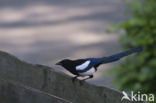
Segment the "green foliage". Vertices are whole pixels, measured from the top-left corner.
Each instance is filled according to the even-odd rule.
[[[130,2],[126,2],[126,3],[130,8],[130,10],[128,10],[128,14],[130,14],[131,18],[121,23],[120,24],[118,28],[120,28],[125,31],[124,32],[125,34],[120,36],[120,42],[124,49],[128,49],[133,48],[140,46],[144,47],[143,48],[143,52],[135,54],[132,56],[127,57],[119,66],[113,68],[111,71],[113,70],[116,76],[115,80],[117,85],[117,88],[121,90],[134,91],[141,91],[145,93],[152,93],[156,94],[156,10],[156,1],[154,0],[146,0],[142,1],[136,0],[134,0]]]

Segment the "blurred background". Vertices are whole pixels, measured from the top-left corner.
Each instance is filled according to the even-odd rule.
[[[93,84],[102,86],[115,87],[121,90],[136,90],[136,91],[140,90],[146,93],[156,93],[155,85],[156,73],[156,51],[155,47],[156,35],[156,12],[152,11],[156,9],[156,4],[154,0],[130,0],[126,1],[116,0],[0,0],[0,50],[8,52],[25,61],[35,64],[44,64],[71,75],[71,74],[61,68],[62,67],[55,66],[55,63],[65,58],[75,59],[80,58],[96,57],[107,56],[119,52],[123,50],[122,48],[127,49],[142,46],[144,50],[142,53],[134,55],[115,63],[107,64],[100,66],[100,67],[92,80],[88,80],[88,82]],[[114,74],[106,73],[109,68]],[[103,77],[104,73],[109,75],[107,77]],[[107,25],[113,22],[111,27]],[[107,35],[109,31],[110,33],[115,35]],[[111,81],[116,80],[115,84]],[[123,12],[126,11],[126,14]]]

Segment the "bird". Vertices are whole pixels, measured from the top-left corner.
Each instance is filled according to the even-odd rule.
[[[79,77],[83,77],[87,76],[89,77],[84,79],[81,81],[85,81],[85,80],[93,78],[93,74],[96,72],[98,67],[103,64],[110,63],[117,61],[124,57],[137,52],[141,52],[142,51],[142,47],[136,47],[138,48],[134,48],[129,50],[114,54],[114,55],[104,57],[100,58],[90,58],[80,59],[72,60],[68,59],[64,59],[56,63],[56,65],[60,65],[61,66],[74,75],[76,76],[72,77],[73,82]]]

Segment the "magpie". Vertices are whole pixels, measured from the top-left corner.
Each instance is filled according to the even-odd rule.
[[[137,47],[139,48],[134,48],[127,51],[121,52],[110,56],[99,58],[90,58],[80,59],[74,60],[66,59],[59,61],[61,62],[56,63],[56,65],[59,65],[65,68],[66,70],[75,75],[76,76],[72,78],[72,79],[74,82],[76,78],[77,80],[77,76],[78,77],[90,76],[87,78],[83,79],[83,81],[89,79],[93,78],[93,73],[96,72],[98,67],[102,64],[104,64],[114,62],[119,60],[124,57],[137,52],[141,52],[142,51],[142,47]]]

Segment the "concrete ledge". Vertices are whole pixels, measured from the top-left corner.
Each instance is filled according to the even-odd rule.
[[[15,82],[8,81],[1,79],[0,78],[1,83],[0,81],[0,99],[1,103],[72,103],[68,101],[60,98],[43,92],[33,88],[29,87],[26,86]]]
[[[2,78],[6,80],[9,80],[17,82],[30,87],[33,88],[37,89],[44,92],[60,97],[70,101],[74,103],[134,103],[136,102],[127,101],[125,100],[121,102],[122,94],[121,92],[105,87],[101,87],[93,85],[87,84],[89,83],[83,83],[85,84],[81,86],[77,80],[75,84],[73,84],[70,77],[62,73],[60,73],[49,67],[40,65],[34,65],[26,63],[7,53],[3,52],[0,52],[0,78]]]

